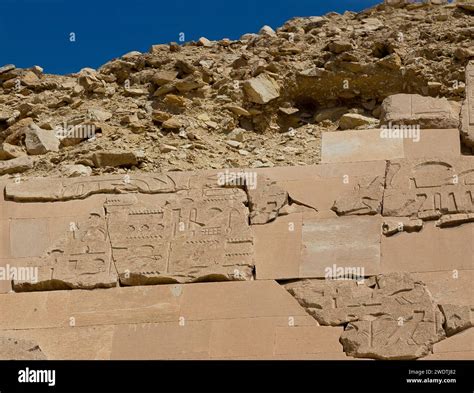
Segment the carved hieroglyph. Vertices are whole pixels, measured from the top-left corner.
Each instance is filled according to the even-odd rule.
[[[383,216],[403,216],[428,220],[437,219],[446,214],[474,213],[474,159],[466,158],[446,160],[439,159],[397,160],[389,162],[387,171],[386,184],[383,201]]]
[[[382,208],[382,202],[384,186],[384,178],[379,176],[369,178],[361,179],[355,187],[338,198],[334,203],[331,209],[339,215],[362,215],[367,214],[372,215],[380,213]]]
[[[65,201],[77,199],[83,199],[95,194],[118,194],[134,192],[151,194],[175,192],[177,189],[176,184],[172,177],[166,174],[162,174],[151,176],[138,176],[134,175],[78,178],[66,179],[37,179],[8,184],[5,188],[5,192],[6,198],[19,202],[58,201]]]
[[[175,183],[164,175],[159,177],[131,179],[125,184],[118,179],[102,178],[81,180],[77,182],[52,182],[56,185],[63,184],[56,192],[50,185],[41,192],[42,181],[38,186],[34,181],[10,187],[10,196],[14,199],[27,200],[31,199],[40,200],[53,198],[57,200],[84,198],[95,193],[119,194],[106,196],[104,204],[91,212],[87,218],[79,218],[65,228],[63,236],[48,249],[44,257],[29,261],[30,267],[38,267],[38,281],[13,280],[13,288],[18,291],[62,289],[90,289],[116,286],[119,280],[122,285],[138,285],[209,280],[247,280],[253,278],[254,250],[253,232],[250,226],[247,193],[239,187],[211,187],[214,183],[213,176],[194,179],[191,175],[186,178],[187,188],[174,192],[166,192],[175,188]],[[273,188],[264,187],[256,193],[255,206],[263,206],[254,216],[263,220],[270,219],[272,211],[278,214],[279,202]]]
[[[20,291],[64,289],[88,289],[113,287],[117,285],[117,273],[111,257],[111,252],[106,220],[103,209],[91,212],[88,218],[74,221],[70,223],[69,228],[65,228],[63,237],[48,249],[45,256],[29,263],[32,267],[38,269],[38,277],[34,280],[23,281],[19,280],[13,280],[13,290]]]
[[[247,190],[249,200],[250,214],[250,220],[251,224],[264,224],[275,219],[278,215],[280,209],[288,203],[288,193],[284,190],[276,185],[275,182],[267,178],[263,179],[265,180],[259,182],[257,188]]]
[[[113,258],[119,274],[121,283],[127,285],[139,285],[169,282],[185,282],[208,279],[245,280],[252,278],[253,262],[253,235],[248,223],[248,210],[244,203],[246,199],[245,191],[235,188],[194,190],[183,195],[171,195],[158,203],[152,204],[140,203],[129,197],[118,196],[107,200],[106,207]]]
[[[474,148],[474,61],[470,61],[466,67],[465,75],[466,83],[465,95],[465,99],[462,106],[461,113],[461,135],[464,142],[467,146]]]
[[[347,354],[352,356],[385,359],[414,359],[428,354],[433,344],[444,338],[445,334],[443,329],[444,317],[422,282],[415,282],[409,274],[399,273],[375,276],[361,284],[351,280],[344,281],[332,280],[308,280],[287,284],[286,288],[313,317],[322,325],[338,325],[349,323],[341,336],[341,341]]]

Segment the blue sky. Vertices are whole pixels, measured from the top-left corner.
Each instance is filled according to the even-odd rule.
[[[342,13],[346,10],[360,11],[382,1],[374,0],[340,0],[336,1],[298,0],[150,0],[0,0],[0,66],[11,63],[24,68],[39,64],[49,73],[65,74],[78,71],[84,67],[97,68],[109,60],[133,50],[147,51],[152,44],[178,41],[180,32],[184,32],[186,41],[196,40],[202,36],[212,39],[228,38],[235,39],[248,32],[257,32],[262,25],[267,24],[276,28],[292,17],[322,15],[331,11]],[[75,42],[70,41],[71,32],[75,33]]]

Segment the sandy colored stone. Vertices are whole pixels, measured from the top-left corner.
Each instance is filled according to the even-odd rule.
[[[18,340],[33,340],[37,342],[42,352],[47,359],[54,360],[109,360],[112,347],[112,339],[115,328],[115,325],[105,325],[103,326],[80,327],[78,326],[61,328],[43,329],[11,330],[4,331],[5,334]]]
[[[419,140],[411,138],[407,138],[403,139],[404,147],[404,158],[409,159],[438,156],[443,157],[458,157],[461,151],[459,133],[459,129],[455,128],[451,129],[419,129]]]
[[[423,227],[423,221],[419,219],[412,219],[404,217],[396,218],[392,218],[384,218],[382,226],[382,231],[385,236],[391,236],[401,232],[409,232],[407,233],[415,232],[419,232]]]
[[[337,199],[334,202],[332,209],[338,215],[373,215],[381,213],[382,207],[382,201],[384,190],[385,177],[379,176],[374,178],[373,176],[364,179],[360,179],[356,185],[352,189],[345,192]]]
[[[435,344],[433,348],[433,353],[436,354],[450,353],[465,352],[469,351],[471,354],[474,353],[474,327],[469,329],[448,338]],[[470,359],[473,360],[472,356]]]
[[[339,341],[339,338],[343,329],[338,327],[316,326],[296,326],[292,327],[282,327],[276,329],[275,346],[275,350],[274,354],[281,357],[288,356],[300,356],[303,354],[332,354],[343,353],[343,348]]]
[[[326,132],[322,133],[321,162],[326,163],[351,162],[379,160],[388,160],[402,158],[408,159],[439,156],[446,157],[451,156],[456,157],[460,155],[459,129],[455,128],[449,129],[422,129],[404,132],[400,131],[384,131],[383,129],[355,130],[340,132]]]
[[[326,219],[311,219],[303,220],[301,259],[299,270],[299,277],[325,277],[339,268],[354,270],[361,275],[370,275],[379,273],[380,265],[380,253],[381,221],[379,217],[342,217]]]
[[[385,124],[400,125],[417,125],[421,128],[438,128],[442,129],[457,128],[459,124],[459,105],[455,102],[448,101],[446,98],[438,98],[423,96],[416,94],[397,94],[387,97],[382,104],[382,120]]]
[[[474,179],[473,175],[474,161],[469,157],[453,159],[455,158],[446,159],[441,158],[429,159],[405,160],[395,160],[389,161],[383,203],[383,216],[408,216],[428,220],[436,219],[445,214],[470,213],[474,212],[474,201],[471,196],[474,192]]]
[[[128,151],[103,151],[101,152],[96,152],[92,154],[92,160],[96,167],[102,167],[113,166],[111,167],[120,166],[133,166],[139,164],[135,153]]]
[[[159,71],[154,74],[152,80],[156,85],[161,86],[173,81],[174,81],[178,74],[178,72],[169,70],[170,71],[163,70]]]
[[[474,242],[474,224],[470,223],[451,228],[438,228],[431,222],[426,222],[421,231],[409,233],[403,232],[391,237],[382,236],[381,243],[381,262],[380,267],[383,272],[440,272],[444,271],[451,276],[454,270],[459,272],[473,268]]]
[[[374,128],[379,124],[379,120],[375,118],[362,115],[354,113],[345,113],[339,120],[339,128],[342,130],[354,130],[362,128]]]
[[[466,84],[465,93],[465,99],[462,106],[461,113],[461,124],[460,126],[461,136],[465,144],[470,147],[474,149],[474,61],[470,61],[466,66],[465,75]]]
[[[13,287],[15,291],[47,290],[58,289],[86,289],[112,287],[117,285],[117,273],[111,255],[110,244],[105,217],[102,212],[91,212],[87,218],[70,222],[69,227],[65,226],[63,230],[63,236],[55,240],[54,244],[48,247],[45,255],[38,259],[25,261],[32,268],[38,268],[38,275],[37,280],[27,280],[17,279],[13,281]],[[27,223],[30,227],[19,228],[19,232],[15,233],[15,225],[17,221],[13,221],[11,230],[12,236],[12,252],[14,256],[18,254],[17,249],[31,253],[23,256],[38,256],[34,248],[24,249],[24,242],[29,240],[21,233],[28,234],[25,230],[30,230],[30,235],[33,244],[37,244],[37,250],[43,248],[47,239],[43,232],[44,224],[41,228],[41,221],[37,222],[33,221]],[[38,244],[38,238],[34,237],[35,232],[43,235],[42,243]],[[14,241],[23,242],[23,247],[13,247]]]
[[[33,168],[34,160],[30,157],[20,157],[5,161],[0,161],[0,176],[6,174],[21,173]]]
[[[4,143],[0,145],[0,160],[7,160],[24,156],[27,154],[19,147],[7,143]]]
[[[0,360],[46,360],[46,357],[43,353],[39,345],[34,341],[19,339],[8,337],[2,335],[0,338]]]
[[[256,188],[248,188],[247,190],[250,213],[250,223],[253,225],[260,224],[264,224],[275,219],[278,215],[279,211],[288,201],[288,195],[286,191],[281,188],[273,181],[269,179],[263,179],[260,177],[257,184],[258,184]]]
[[[474,303],[474,289],[472,285],[474,281],[474,270],[461,270],[459,271],[454,269],[450,271],[449,270],[434,272],[412,273],[412,276],[417,280],[424,282],[428,287],[435,301],[439,304],[452,304],[469,306]]]
[[[317,213],[318,218],[329,218],[338,216],[333,209],[335,202],[347,196],[357,195],[366,191],[371,184],[375,191],[379,183],[379,179],[383,179],[385,175],[385,161],[373,161],[369,162],[335,163],[295,167],[287,167],[265,168],[257,171],[275,180],[276,184],[288,192],[290,200],[295,204],[308,207],[314,211],[310,214]],[[356,211],[367,213],[373,210],[363,202],[350,200],[344,203],[352,208],[358,204],[362,205]],[[378,207],[378,203],[368,200],[372,206]],[[379,189],[377,193],[383,191]]]
[[[474,222],[474,213],[462,213],[460,214],[451,214],[443,215],[440,219],[436,221],[436,225],[443,228],[446,227],[450,227],[460,225],[465,223]]]
[[[445,319],[445,328],[447,336],[451,336],[462,331],[470,328],[474,326],[474,306],[462,306],[450,304],[440,304],[440,308],[444,315]]]
[[[445,337],[443,326],[444,318],[423,283],[414,281],[408,274],[395,273],[374,277],[361,284],[353,280],[342,281],[334,280],[307,280],[286,285],[287,290],[323,325],[339,325],[349,323],[342,333],[340,340],[346,353],[351,356],[384,359],[413,359],[427,355],[431,351],[432,345]]]
[[[257,279],[287,279],[299,277],[299,268],[301,260],[302,234],[302,213],[295,213],[279,217],[274,221],[265,225],[257,225],[253,227],[255,242],[255,253],[256,275]]]
[[[249,211],[245,204],[247,200],[245,192],[239,188],[191,189],[179,194],[144,195],[140,200],[133,193],[109,197],[86,210],[81,209],[81,213],[68,219],[64,218],[50,225],[58,229],[53,235],[49,233],[50,219],[15,219],[10,226],[10,240],[13,258],[37,257],[21,262],[32,268],[38,268],[38,281],[14,279],[14,287],[17,291],[111,287],[117,285],[117,276],[123,285],[137,285],[204,280],[247,280],[251,278],[254,263],[253,236],[249,221]],[[31,246],[24,248],[25,241]]]
[[[25,132],[25,143],[28,154],[33,155],[40,155],[44,154],[48,152],[58,152],[59,150],[60,141],[52,130],[44,130],[37,126],[36,124],[32,123],[27,128]]]
[[[325,132],[322,134],[321,163],[333,163],[363,161],[384,160],[389,159],[404,158],[403,140],[399,138],[380,138],[380,130],[357,130],[355,131],[333,132]]]
[[[138,192],[151,194],[156,193],[171,192],[175,191],[175,184],[171,176],[158,174],[154,176],[145,176],[141,175],[93,177],[73,179],[35,179],[23,181],[19,183],[10,183],[5,187],[5,191],[7,198],[18,202],[36,201],[64,201],[76,199],[82,199],[95,194],[117,194]]]
[[[245,192],[237,188],[222,189],[198,190],[182,197],[171,196],[160,202],[150,205],[135,203],[128,198],[116,198],[106,204],[108,230],[112,247],[113,258],[122,284],[133,285],[155,284],[166,282],[186,282],[198,280],[246,280],[251,278],[253,266],[253,236],[248,223],[248,210],[244,204],[246,197]]]
[[[265,104],[274,99],[280,97],[280,88],[277,82],[271,77],[267,74],[263,73],[256,77],[244,82],[243,86],[246,93],[250,101],[259,104]]]

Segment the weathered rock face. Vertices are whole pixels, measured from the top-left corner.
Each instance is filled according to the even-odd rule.
[[[323,325],[330,325],[334,326],[348,324],[341,336],[340,340],[346,353],[351,356],[384,359],[413,359],[427,355],[433,344],[443,339],[446,335],[443,329],[444,317],[423,284],[414,280],[407,274],[394,273],[376,276],[362,284],[355,281],[307,280],[302,282],[286,285],[287,290]]]
[[[451,102],[444,98],[422,97],[424,96],[413,94],[397,94],[387,97],[382,104],[382,120],[385,124],[398,125],[416,125],[421,128],[434,129],[439,128],[443,129],[454,128],[458,128],[459,124],[459,115],[460,107],[457,102]]]

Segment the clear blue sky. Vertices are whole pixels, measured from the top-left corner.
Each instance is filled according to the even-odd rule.
[[[359,11],[377,4],[380,0],[243,0],[39,0],[0,0],[0,65],[11,63],[24,68],[34,65],[41,65],[46,72],[64,74],[78,71],[84,67],[96,68],[108,61],[132,50],[147,51],[152,44],[178,41],[180,32],[184,32],[186,41],[196,40],[202,36],[212,39],[228,38],[235,39],[248,32],[257,32],[262,25],[267,24],[276,28],[292,17],[322,15],[331,11],[342,13],[346,10]],[[69,41],[71,31],[76,35],[76,42]]]

